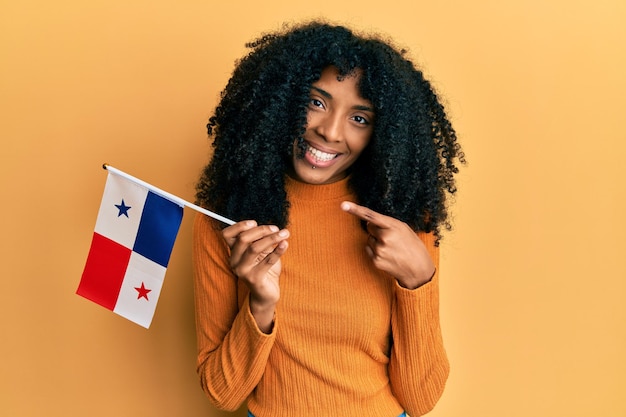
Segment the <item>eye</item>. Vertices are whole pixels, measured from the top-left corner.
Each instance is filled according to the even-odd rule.
[[[314,98],[311,98],[309,103],[310,103],[311,106],[321,108],[323,109],[324,107],[324,103],[318,99]]]
[[[369,122],[365,117],[357,115],[355,116],[353,116],[353,120],[360,124],[367,125],[369,125]]]

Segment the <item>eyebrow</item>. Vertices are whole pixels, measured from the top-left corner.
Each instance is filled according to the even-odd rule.
[[[332,99],[333,98],[331,94],[323,89],[320,88],[315,86],[312,86],[312,90],[313,89],[323,96],[328,99]],[[364,105],[357,105],[352,107],[356,110],[365,111],[375,113],[374,109],[372,107]]]

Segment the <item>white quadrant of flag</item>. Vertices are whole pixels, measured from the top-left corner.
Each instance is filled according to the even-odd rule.
[[[109,174],[106,183],[101,205],[98,214],[94,231],[130,249],[132,249],[136,239],[143,210],[149,190],[122,177],[113,174]]]
[[[118,175],[109,173],[107,179],[88,257],[77,293],[146,328],[150,326],[161,290],[166,270],[174,243],[182,220],[183,208],[179,204],[153,192],[144,187]]]
[[[166,268],[134,252],[132,252],[130,258],[122,285],[118,295],[117,301],[113,311],[122,316],[128,318],[144,327],[148,328],[153,317],[164,280],[165,276]]]

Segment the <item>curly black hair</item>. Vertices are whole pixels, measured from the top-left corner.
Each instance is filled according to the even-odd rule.
[[[457,141],[456,134],[433,87],[406,56],[406,51],[396,49],[390,42],[371,35],[360,36],[348,28],[315,21],[265,35],[246,45],[252,51],[239,61],[207,126],[209,135],[213,140],[214,152],[197,185],[197,203],[235,220],[254,219],[260,224],[275,224],[282,228],[288,225],[289,207],[285,190],[285,176],[293,157],[294,141],[304,134],[311,88],[326,67],[335,66],[343,76],[361,70],[359,88],[361,96],[373,104],[376,117],[370,142],[352,168],[349,182],[360,204],[405,222],[416,231],[434,232],[439,241],[441,225],[450,230],[445,196],[456,192],[454,175],[459,171],[455,161],[465,163],[464,155]]]

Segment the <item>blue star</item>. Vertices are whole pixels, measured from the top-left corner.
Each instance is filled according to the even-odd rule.
[[[124,201],[122,198],[122,201],[120,205],[114,205],[117,207],[119,211],[118,216],[119,218],[121,215],[125,215],[128,219],[128,211],[131,207],[130,206],[126,206]]]

